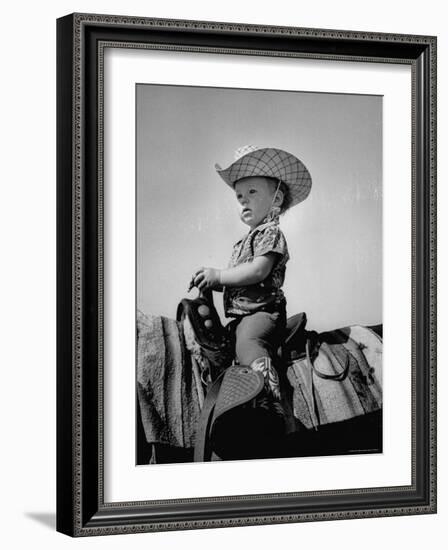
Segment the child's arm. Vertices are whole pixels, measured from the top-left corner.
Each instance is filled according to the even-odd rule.
[[[275,258],[275,253],[268,253],[268,254],[256,257],[250,262],[244,263],[231,268],[221,270],[220,275],[220,281],[223,286],[244,286],[258,283],[264,280],[269,274],[274,266]]]
[[[193,283],[199,290],[212,289],[217,289],[223,286],[245,286],[258,283],[264,280],[269,274],[274,266],[276,254],[270,252],[264,255],[255,257],[251,262],[244,263],[237,266],[221,270],[213,268],[202,268],[197,271],[193,278]]]

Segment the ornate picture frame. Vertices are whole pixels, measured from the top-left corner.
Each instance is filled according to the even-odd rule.
[[[83,14],[72,14],[57,21],[57,246],[58,338],[57,361],[57,530],[71,536],[83,536],[325,520],[436,513],[436,37],[210,22]],[[197,497],[160,499],[148,494],[144,500],[109,502],[105,501],[104,456],[104,323],[105,319],[104,266],[105,213],[104,202],[104,52],[109,46],[128,50],[151,49],[166,51],[208,52],[220,55],[233,54],[301,59],[405,65],[410,66],[412,77],[411,147],[412,201],[411,207],[412,230],[411,309],[412,352],[409,360],[411,375],[411,483],[407,485],[250,494]]]

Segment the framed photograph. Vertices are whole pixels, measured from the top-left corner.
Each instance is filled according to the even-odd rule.
[[[57,21],[58,119],[58,413],[57,530],[72,536],[81,536],[430,513],[436,513],[436,37],[85,14],[72,14]]]

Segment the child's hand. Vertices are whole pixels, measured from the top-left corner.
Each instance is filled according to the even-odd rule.
[[[220,269],[202,267],[196,271],[191,280],[188,291],[190,291],[193,286],[195,286],[201,291],[208,289],[218,288],[221,286],[220,279]]]

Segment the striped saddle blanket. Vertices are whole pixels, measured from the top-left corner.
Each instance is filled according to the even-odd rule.
[[[319,347],[317,353],[313,358],[309,353],[299,359],[293,360],[287,370],[287,378],[293,389],[292,404],[294,417],[304,426],[309,429],[316,429],[322,425],[343,421],[382,409],[382,339],[371,329],[361,326],[351,326],[318,334]]]
[[[293,432],[299,425],[308,429],[314,429],[324,425],[349,419],[382,409],[382,339],[371,329],[360,326],[350,326],[318,334],[319,346],[317,355],[295,359],[290,362],[286,371],[287,388],[284,388],[284,407],[288,415],[288,431]],[[148,315],[139,312],[137,320],[137,394],[147,443],[161,443],[175,447],[194,448],[196,432],[204,396],[204,389],[198,372],[204,367],[186,345],[181,323],[164,317]]]

